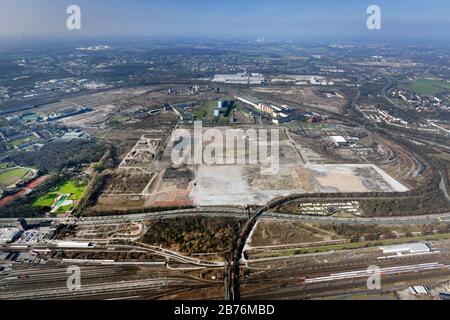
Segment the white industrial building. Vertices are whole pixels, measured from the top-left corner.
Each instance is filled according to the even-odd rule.
[[[425,286],[411,286],[413,287],[409,287],[410,292],[414,295],[418,295],[417,294],[421,295],[425,295],[429,293],[429,289]]]
[[[260,84],[264,82],[265,82],[265,80],[262,74],[258,73],[250,73],[242,72],[244,73],[230,74],[219,74],[215,75],[212,81],[215,82],[231,84]]]
[[[329,81],[326,77],[317,75],[282,75],[271,80],[272,83],[290,83],[294,82],[297,85],[313,85],[330,86],[334,85],[334,81]]]
[[[239,101],[243,102],[263,112],[267,113],[272,114],[277,111],[277,110],[273,108],[273,107],[258,100],[254,98],[250,97],[242,97],[236,96],[235,98]]]
[[[398,255],[407,254],[418,254],[427,253],[431,251],[430,247],[427,244],[423,243],[410,243],[406,244],[392,245],[384,246],[380,247],[384,254],[394,254]]]
[[[331,136],[330,139],[336,146],[344,146],[348,145],[348,143],[346,139],[344,137],[340,136]]]
[[[69,241],[68,241],[57,241],[56,244],[57,247],[62,248],[90,248],[95,246],[95,244],[90,242]]]

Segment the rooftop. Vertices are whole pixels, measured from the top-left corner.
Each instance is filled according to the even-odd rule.
[[[429,246],[427,244],[423,243],[409,243],[407,244],[392,245],[384,246],[380,247],[380,248],[383,252],[384,253],[395,253],[400,254],[404,252],[411,253],[419,253],[430,252],[431,250]]]
[[[0,243],[5,243],[12,242],[20,232],[21,231],[17,228],[0,228]]]

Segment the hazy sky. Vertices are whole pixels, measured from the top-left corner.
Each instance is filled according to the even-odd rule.
[[[268,38],[284,37],[289,38],[356,38],[378,36],[388,38],[450,38],[450,0],[307,0],[154,0],[0,0],[0,37],[47,37],[108,36],[141,35],[159,37],[204,37],[250,38],[261,36]],[[82,31],[67,31],[65,22],[68,16],[65,9],[72,4],[80,5],[82,12]],[[382,12],[382,31],[368,31],[366,27],[367,7],[372,4],[380,5]]]

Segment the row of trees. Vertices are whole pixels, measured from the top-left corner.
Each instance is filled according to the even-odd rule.
[[[38,150],[30,151],[18,151],[11,154],[8,159],[18,165],[37,168],[42,172],[60,172],[65,169],[78,167],[85,164],[91,163],[100,159],[105,152],[105,147],[95,142],[83,140],[73,140],[69,142],[55,141],[47,144]]]

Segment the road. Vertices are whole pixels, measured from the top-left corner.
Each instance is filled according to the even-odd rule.
[[[231,300],[240,300],[240,270],[241,272],[240,264],[242,260],[244,249],[252,230],[259,218],[263,217],[265,218],[289,220],[302,221],[346,223],[357,224],[425,224],[437,222],[450,221],[450,212],[436,215],[412,216],[401,217],[363,218],[340,218],[329,216],[306,216],[287,214],[273,213],[268,211],[278,206],[292,200],[288,197],[274,200],[261,207],[252,213],[244,225],[234,250],[232,260],[225,273],[229,278],[226,282],[228,286],[226,299]]]
[[[72,218],[59,218],[55,217],[35,218],[27,218],[28,224],[36,224],[44,222],[66,223],[70,222],[80,224],[102,224],[126,222],[140,222],[144,220],[166,218],[173,218],[185,216],[200,215],[210,217],[227,217],[246,218],[247,216],[243,210],[235,207],[197,207],[199,208],[152,212],[133,214],[129,214],[109,216],[102,216],[84,217],[80,219]],[[15,226],[16,224],[17,218],[0,218],[0,225],[7,226]]]
[[[450,213],[436,214],[432,215],[414,216],[390,217],[380,217],[366,218],[360,217],[346,218],[342,218],[330,216],[312,216],[291,214],[287,214],[271,212],[265,212],[261,218],[277,220],[286,220],[304,222],[340,223],[349,224],[377,225],[380,224],[404,225],[419,224],[427,224],[439,222],[450,222]]]

